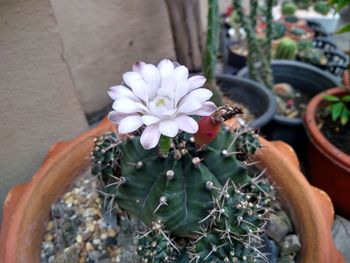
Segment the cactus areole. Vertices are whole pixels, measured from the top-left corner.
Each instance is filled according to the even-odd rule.
[[[126,129],[120,126],[133,127],[134,134],[121,141],[115,133],[109,133],[97,138],[92,156],[92,172],[102,178],[101,191],[105,197],[113,201],[115,205],[142,220],[147,227],[146,232],[138,237],[138,253],[145,262],[240,262],[264,259],[265,255],[259,251],[260,236],[266,224],[270,207],[272,187],[263,175],[254,173],[248,171],[248,157],[260,147],[256,134],[246,127],[238,128],[235,132],[223,127],[222,122],[243,112],[241,106],[221,106],[212,111],[213,107],[208,101],[208,92],[199,87],[198,77],[191,85],[186,74],[176,80],[177,68],[167,62],[168,69],[158,65],[159,79],[153,78],[148,74],[151,68],[145,69],[136,75],[137,86],[131,81],[121,88],[114,88],[112,96],[116,99],[115,105],[127,95],[138,106],[127,110],[122,107],[114,107],[114,112],[110,113],[110,119],[120,124],[119,131]],[[160,95],[171,102],[164,111],[152,108],[151,103]],[[146,95],[140,92],[138,97],[135,91],[140,82],[146,90],[151,84],[156,86],[154,90]],[[189,115],[205,115],[194,125],[189,119],[194,120]],[[183,106],[188,101],[198,106]],[[154,119],[142,118],[153,114]],[[146,130],[152,126],[152,133]],[[164,74],[170,67],[169,74]],[[164,122],[171,127],[164,127]],[[154,65],[151,70],[156,73]],[[163,79],[171,77],[172,81]],[[173,79],[178,81],[174,86]],[[191,96],[194,91],[196,96]],[[127,118],[127,122],[122,121]]]

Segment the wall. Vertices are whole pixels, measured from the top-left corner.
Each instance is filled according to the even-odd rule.
[[[57,20],[64,47],[64,57],[69,65],[80,101],[84,110],[89,116],[109,106],[110,100],[107,96],[106,91],[110,86],[121,83],[122,73],[130,69],[131,65],[138,60],[155,63],[164,58],[175,58],[174,49],[165,2],[161,0],[106,0],[102,1],[90,0],[50,0]]]
[[[51,8],[47,0],[13,0],[9,1],[0,1],[0,121],[0,217],[1,215],[1,205],[8,190],[14,185],[25,181],[31,178],[40,165],[49,147],[58,140],[70,139],[88,128],[86,120],[75,94],[69,70],[65,62],[62,58],[62,48],[59,35]]]

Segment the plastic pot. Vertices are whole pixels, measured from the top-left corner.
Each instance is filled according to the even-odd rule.
[[[14,187],[8,194],[4,204],[4,215],[1,227],[0,240],[0,263],[40,263],[40,256],[41,244],[49,216],[51,204],[63,194],[76,177],[89,167],[89,161],[90,153],[93,147],[93,138],[113,129],[111,124],[106,120],[97,127],[83,134],[71,141],[58,143],[51,148],[42,166],[29,183]],[[324,263],[335,262],[340,263],[345,262],[342,256],[336,249],[332,239],[331,230],[334,214],[332,204],[328,196],[322,191],[311,186],[306,180],[298,168],[298,161],[293,151],[289,146],[281,142],[269,142],[260,137],[263,147],[254,159],[265,167],[270,178],[275,184],[299,234],[302,247],[298,259],[298,263]]]
[[[279,83],[283,82],[291,85],[297,90],[301,91],[306,94],[311,98],[315,95],[322,91],[340,85],[340,79],[327,72],[321,70],[311,65],[301,62],[286,60],[274,60],[271,64],[273,72],[274,83]],[[283,140],[292,146],[296,151],[300,159],[304,161],[306,157],[306,150],[307,136],[302,124],[303,122],[301,118],[292,119],[279,115],[275,114],[272,121],[262,129],[262,133],[267,136],[268,139],[273,140]],[[248,68],[244,67],[237,75],[241,77],[249,78]]]
[[[218,75],[216,77],[218,86],[219,86],[225,95],[237,102],[241,103],[249,109],[257,118],[247,124],[253,128],[260,128],[264,126],[269,123],[275,114],[276,110],[276,102],[274,96],[271,91],[266,88],[265,86],[254,81],[230,75]]]
[[[332,199],[337,212],[350,220],[350,208],[349,204],[350,196],[350,156],[340,150],[329,141],[320,131],[317,126],[315,115],[321,105],[324,101],[323,97],[326,95],[341,96],[345,95],[344,90],[339,88],[333,88],[319,94],[310,101],[305,112],[304,123],[309,139],[308,148],[309,146],[308,157],[308,164],[307,169],[311,182],[318,187],[326,191]]]

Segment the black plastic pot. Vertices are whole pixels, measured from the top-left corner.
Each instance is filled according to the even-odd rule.
[[[309,95],[310,99],[315,95],[326,89],[340,85],[340,79],[325,71],[323,71],[311,65],[301,62],[286,60],[274,60],[271,64],[273,72],[274,83],[288,83],[294,87],[297,90],[301,91],[306,94]],[[303,122],[301,118],[292,119],[282,116],[276,114],[271,122],[262,129],[262,133],[267,136],[268,139],[273,140],[283,140],[292,146],[296,151],[300,159],[303,160],[306,155],[307,136],[303,127]],[[249,78],[248,68],[244,67],[238,74],[239,77]]]
[[[269,90],[263,85],[251,80],[229,75],[224,74],[216,76],[217,83],[225,95],[237,102],[241,103],[251,111],[257,118],[252,121],[247,125],[253,128],[261,128],[271,121],[276,111],[276,102],[274,96],[270,90]]]

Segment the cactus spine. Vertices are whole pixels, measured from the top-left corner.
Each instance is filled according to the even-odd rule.
[[[293,40],[288,38],[283,38],[279,43],[277,46],[275,54],[275,59],[281,59],[294,60],[296,56],[297,52],[297,45],[296,41]]]
[[[258,249],[260,236],[264,229],[270,209],[271,193],[273,188],[263,176],[264,171],[257,176],[248,171],[247,158],[260,147],[255,134],[247,128],[241,128],[232,133],[228,129],[221,127],[216,136],[207,146],[197,147],[195,139],[185,134],[181,134],[173,140],[172,146],[167,157],[159,155],[158,149],[144,150],[140,144],[138,135],[133,136],[124,141],[119,141],[114,133],[108,133],[96,139],[92,159],[92,172],[102,177],[105,184],[101,187],[101,191],[121,208],[141,219],[149,228],[138,237],[138,252],[144,262],[238,262],[259,260],[265,257]],[[211,121],[220,123],[240,110],[224,107],[220,107]]]

